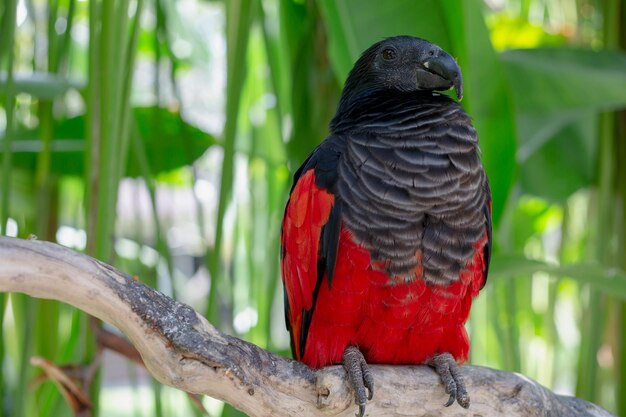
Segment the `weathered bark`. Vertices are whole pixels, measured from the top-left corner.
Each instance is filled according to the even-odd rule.
[[[190,307],[175,301],[110,266],[82,254],[52,243],[0,237],[0,291],[24,293],[34,297],[58,300],[70,304],[119,328],[139,350],[146,366],[155,378],[163,383],[191,393],[205,394],[225,401],[252,416],[353,416],[356,410],[351,389],[347,385],[343,368],[335,366],[315,371],[298,362],[275,355],[247,342],[221,333]],[[533,381],[520,375],[474,366],[463,367],[471,402],[469,411],[456,405],[446,408],[442,406],[448,399],[434,371],[424,366],[371,366],[375,387],[374,399],[367,404],[367,414],[371,416],[584,416],[612,416],[608,412],[597,406],[579,399],[555,394]]]

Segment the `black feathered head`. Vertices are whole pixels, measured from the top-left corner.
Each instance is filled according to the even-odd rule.
[[[349,75],[344,88],[341,101],[345,101],[361,92],[372,90],[396,90],[405,92],[416,91],[448,90],[454,86],[458,100],[462,98],[463,86],[461,71],[456,61],[453,57],[436,45],[419,38],[408,36],[398,36],[383,40],[373,45],[364,52],[354,66]]]

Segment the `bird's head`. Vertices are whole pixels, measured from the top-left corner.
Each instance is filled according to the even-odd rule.
[[[394,90],[406,92],[421,91],[448,90],[454,86],[458,100],[462,99],[463,85],[461,71],[456,61],[453,57],[436,45],[420,38],[408,36],[397,36],[380,41],[366,50],[355,64],[348,77],[344,90],[344,95],[370,89],[377,89]]]

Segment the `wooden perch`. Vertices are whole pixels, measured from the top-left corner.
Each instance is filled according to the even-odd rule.
[[[82,254],[52,243],[0,237],[0,291],[24,293],[37,298],[54,299],[70,304],[119,328],[138,349],[148,370],[160,382],[188,392],[208,395],[229,403],[251,416],[353,416],[357,408],[341,367],[335,366],[315,371],[298,362],[275,355],[242,340],[220,333],[204,318],[188,306],[177,302],[108,265]],[[595,405],[576,398],[558,395],[524,376],[475,366],[463,366],[471,403],[469,411],[456,405],[446,408],[442,406],[448,399],[435,372],[425,366],[371,366],[375,384],[374,399],[367,404],[367,414],[371,416],[569,416],[612,416],[607,411]]]

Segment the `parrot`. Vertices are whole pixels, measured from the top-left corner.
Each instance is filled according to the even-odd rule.
[[[294,358],[315,369],[336,364],[344,365],[361,417],[374,392],[373,378],[367,364],[428,365],[438,374],[449,397],[446,407],[456,403],[468,409],[470,402],[460,366],[468,359],[470,344],[465,326],[473,300],[486,283],[492,247],[491,194],[488,179],[480,159],[477,133],[461,104],[464,83],[458,62],[439,46],[418,37],[396,36],[379,41],[364,51],[349,73],[327,136],[312,152],[296,172],[282,221],[280,257],[286,322]],[[454,89],[457,100],[442,91]]]

